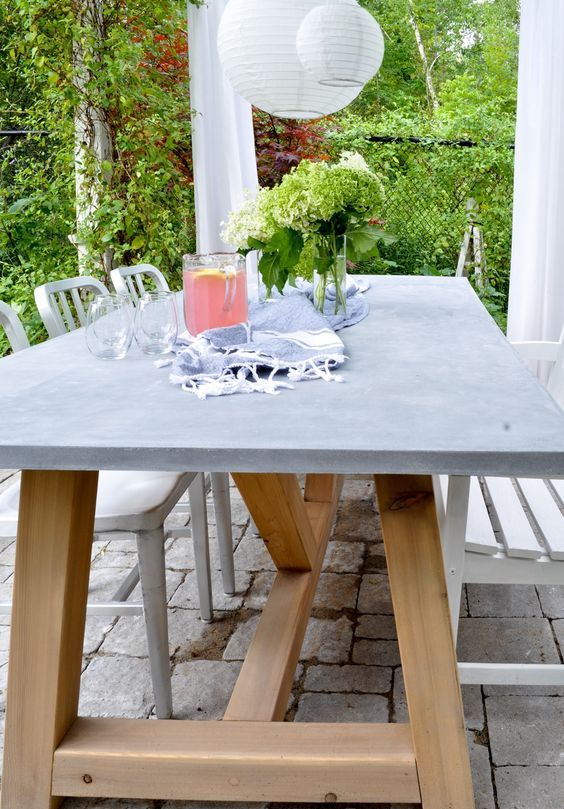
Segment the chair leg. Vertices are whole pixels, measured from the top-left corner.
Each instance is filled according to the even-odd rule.
[[[213,620],[213,611],[209,549],[209,542],[204,475],[200,472],[190,485],[188,490],[190,506],[192,533],[194,549],[196,573],[200,603],[200,613],[202,621],[208,623]]]
[[[226,595],[235,595],[235,580],[233,550],[232,523],[228,473],[211,473],[211,482],[214,505],[223,584],[223,588]]]
[[[466,476],[450,476],[449,480],[444,522],[441,534],[441,543],[442,547],[453,637],[456,643],[458,628],[461,596],[463,584],[465,546],[463,539],[466,535],[470,479]]]
[[[164,531],[162,527],[155,530],[137,533],[137,542],[140,578],[151,672],[157,718],[168,719],[172,716],[172,699],[168,634],[166,581],[165,568]]]

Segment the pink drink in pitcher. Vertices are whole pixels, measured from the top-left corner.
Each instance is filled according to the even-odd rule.
[[[214,254],[203,256],[187,255],[183,257],[184,307],[185,321],[189,332],[193,337],[208,329],[233,325],[247,321],[248,314],[245,258],[238,254]]]

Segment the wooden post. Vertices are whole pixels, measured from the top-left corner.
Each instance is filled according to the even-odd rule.
[[[456,658],[452,632],[440,541],[434,502],[432,480],[429,476],[380,476],[375,478],[393,604],[422,801],[423,809],[474,809],[473,792]]]
[[[22,475],[12,615],[3,774],[0,807],[6,809],[54,809],[62,799],[51,798],[53,754],[77,715],[84,630],[98,472],[43,471],[24,471]]]

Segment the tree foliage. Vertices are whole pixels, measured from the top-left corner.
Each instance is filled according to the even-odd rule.
[[[195,247],[185,12],[183,0],[6,0],[0,6],[0,129],[32,130],[36,134],[0,145],[0,297],[17,306],[34,338],[41,334],[32,296],[33,287],[49,279],[78,273],[77,250],[68,235],[82,243],[97,273],[104,255],[116,264],[149,261],[173,276],[179,272],[181,254]],[[452,199],[441,199],[441,188],[466,189],[480,202],[489,275],[485,302],[502,317],[508,285],[512,182],[512,152],[516,99],[518,23],[518,0],[360,0],[382,26],[386,49],[382,67],[351,106],[335,116],[311,123],[281,121],[256,111],[255,132],[260,181],[272,186],[303,159],[334,159],[342,149],[357,149],[379,172],[388,194],[381,213],[386,227],[395,231],[399,241],[381,251],[391,264],[373,262],[365,268],[380,271],[448,273],[454,270],[456,243],[464,229],[464,205],[453,208]],[[86,160],[97,203],[77,231],[75,185],[75,128],[77,111],[84,102],[105,112],[113,149],[109,161]],[[475,150],[425,146],[418,150],[372,142],[372,135],[415,136],[433,140],[467,138],[480,144]],[[82,12],[88,2],[102,9],[103,38],[96,42]],[[436,219],[426,232],[418,223],[413,201],[405,190],[416,185],[419,199]],[[78,69],[76,45],[81,45],[82,63]]]
[[[33,307],[32,287],[51,278],[78,274],[77,252],[68,235],[78,236],[91,258],[92,271],[99,273],[103,251],[111,250],[116,265],[148,260],[168,273],[179,273],[181,253],[192,250],[195,242],[186,36],[184,3],[171,0],[103,0],[103,41],[89,42],[93,33],[80,14],[84,0],[10,0],[0,7],[0,94],[0,128],[45,132],[18,140],[0,153],[0,298],[11,301],[30,324],[33,338],[40,328]],[[93,158],[86,167],[100,191],[97,207],[77,234],[75,210],[75,114],[81,102],[105,110],[114,146],[110,165],[97,165]],[[81,42],[82,61],[80,77],[73,53],[73,43]]]

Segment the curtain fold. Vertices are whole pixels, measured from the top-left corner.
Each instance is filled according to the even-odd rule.
[[[188,29],[190,76],[190,101],[192,112],[192,143],[196,216],[197,250],[201,253],[232,251],[234,246],[225,244],[220,237],[222,225],[230,211],[242,204],[245,189],[254,194],[258,184],[251,105],[233,91],[223,73],[219,60],[216,41],[218,25],[228,0],[207,0],[206,5],[196,6],[188,2]],[[247,277],[252,297],[256,284],[256,273],[250,272]]]
[[[508,336],[510,340],[557,340],[564,324],[564,256],[560,240],[564,230],[564,2],[560,0],[521,0],[521,13],[515,165],[512,253],[508,321]]]

